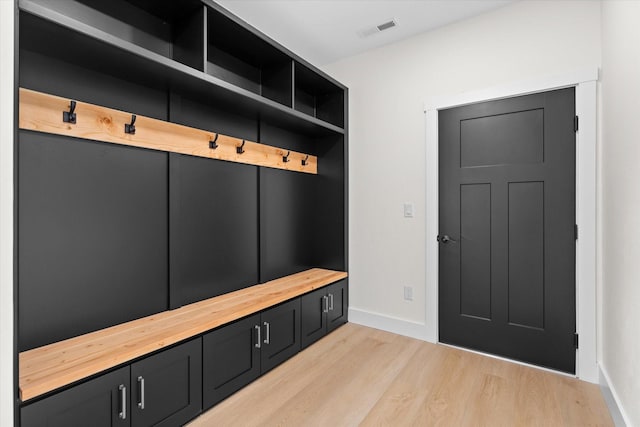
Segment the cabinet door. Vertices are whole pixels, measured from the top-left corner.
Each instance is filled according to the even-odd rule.
[[[300,298],[295,299],[275,307],[262,312],[261,317],[263,330],[262,337],[261,364],[262,373],[266,372],[296,354],[300,349]]]
[[[98,427],[121,427],[130,426],[130,406],[128,405],[129,383],[130,374],[129,367],[124,367],[51,396],[35,403],[26,406],[21,409],[21,427],[83,427],[87,426]]]
[[[328,299],[325,287],[304,295],[300,298],[301,302],[301,348],[305,348],[325,335],[327,330],[327,319],[326,310],[328,306]]]
[[[257,314],[220,328],[203,336],[203,406],[205,410],[214,405],[252,381],[260,375],[260,350],[257,346],[260,338],[256,327],[260,324],[260,315]]]
[[[329,304],[327,318],[327,333],[335,329],[339,326],[347,322],[348,298],[347,280],[343,280],[331,285],[327,289],[327,295],[329,300]]]
[[[131,365],[131,411],[132,427],[153,425],[164,426],[181,425],[192,419],[201,411],[202,403],[202,362],[201,339],[198,338],[137,362]]]

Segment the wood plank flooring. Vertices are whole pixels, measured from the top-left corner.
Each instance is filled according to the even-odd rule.
[[[440,426],[612,426],[613,422],[598,386],[572,378],[444,346],[429,343],[353,324],[347,324],[219,404],[192,422],[189,427],[216,426]]]

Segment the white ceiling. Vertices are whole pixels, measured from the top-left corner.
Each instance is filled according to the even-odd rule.
[[[424,32],[509,4],[516,0],[215,0],[221,5],[303,58],[316,65],[323,65]],[[376,26],[395,18],[399,22],[397,27],[363,38],[357,32]]]

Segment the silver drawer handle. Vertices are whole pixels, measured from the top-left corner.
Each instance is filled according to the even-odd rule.
[[[139,384],[140,394],[140,400],[138,403],[138,408],[142,409],[143,411],[145,408],[145,381],[143,377],[139,376],[137,380]]]
[[[268,322],[264,322],[264,324],[266,328],[266,336],[264,342],[266,344],[270,344],[270,323]]]
[[[330,293],[329,296],[329,310],[332,311],[334,310],[334,295]]]
[[[328,313],[329,308],[328,302],[328,298],[325,294],[325,296],[323,296],[323,300],[324,306],[323,311],[324,313]]]
[[[257,341],[255,345],[256,348],[261,348],[261,342],[262,344],[261,335],[261,327],[258,325],[256,325],[254,326],[257,331]]]
[[[119,387],[121,402],[121,411],[119,412],[119,416],[122,420],[126,419],[127,414],[126,413],[126,386],[122,384]]]

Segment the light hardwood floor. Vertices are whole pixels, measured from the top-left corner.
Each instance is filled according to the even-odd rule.
[[[192,422],[189,427],[212,426],[432,426],[612,426],[613,422],[598,386],[565,376],[488,357],[469,352],[417,340],[353,324],[347,324],[219,404]]]

